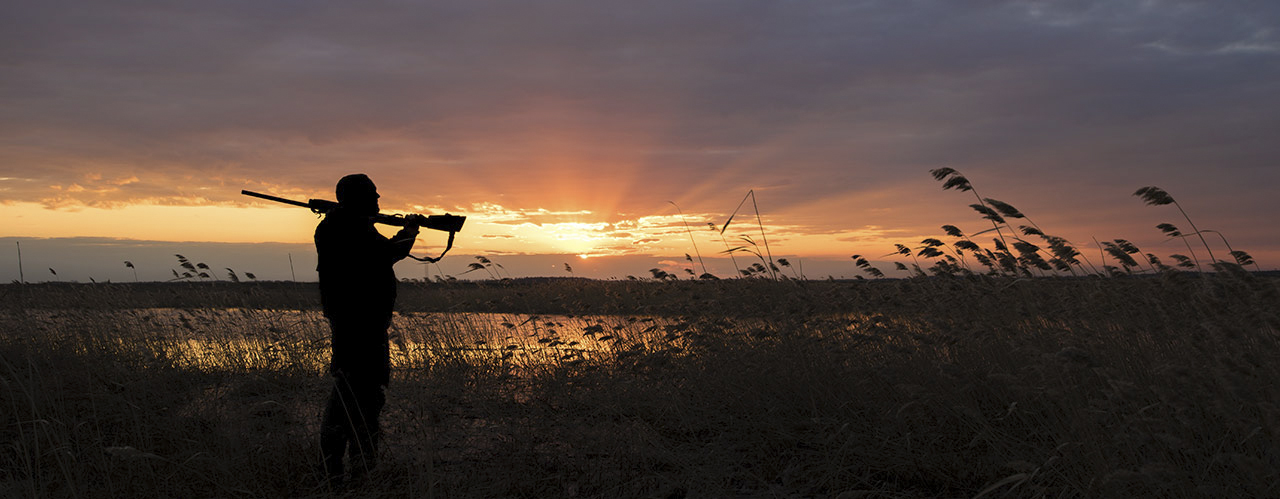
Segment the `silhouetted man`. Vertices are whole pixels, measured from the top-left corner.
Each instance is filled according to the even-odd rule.
[[[385,402],[383,389],[389,382],[390,365],[387,333],[396,296],[396,279],[392,265],[409,255],[423,217],[410,215],[403,229],[390,239],[377,232],[370,217],[380,211],[375,184],[364,173],[344,176],[337,184],[336,191],[339,208],[328,213],[315,231],[322,309],[332,329],[332,352],[330,371],[335,381],[324,413],[321,430],[321,447],[330,484],[341,484],[344,472],[343,457],[349,455],[353,476],[361,475],[375,465],[379,434],[378,416]]]

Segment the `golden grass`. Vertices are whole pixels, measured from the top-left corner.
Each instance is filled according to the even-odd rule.
[[[1278,353],[1280,294],[1275,277],[1169,274],[1144,279],[1043,279],[941,278],[844,282],[769,281],[665,282],[542,281],[404,285],[393,334],[395,369],[384,416],[387,442],[381,467],[349,496],[424,497],[974,497],[1273,496],[1280,492]],[[328,335],[309,286],[274,283],[2,286],[0,290],[0,448],[0,497],[298,497],[330,495],[318,474],[317,425],[328,382],[324,375]]]

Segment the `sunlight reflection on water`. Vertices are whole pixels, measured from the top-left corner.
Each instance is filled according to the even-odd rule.
[[[4,322],[29,321],[27,329],[69,340],[81,351],[106,350],[147,364],[202,370],[325,370],[329,357],[329,325],[319,311],[239,309],[156,309],[27,311],[22,317],[6,317]],[[662,340],[678,319],[634,316],[573,316],[478,313],[396,313],[389,332],[392,369],[419,369],[445,362],[461,362],[469,365],[504,364],[516,369],[582,361]]]

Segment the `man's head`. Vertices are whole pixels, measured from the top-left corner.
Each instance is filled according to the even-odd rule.
[[[379,196],[375,185],[369,177],[364,174],[349,174],[338,181],[336,188],[336,196],[339,204],[346,208],[357,212],[373,214],[379,211],[378,200]]]

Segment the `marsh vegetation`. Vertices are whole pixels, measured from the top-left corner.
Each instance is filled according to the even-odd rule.
[[[942,497],[1271,496],[1280,491],[1279,401],[1280,285],[1275,277],[1229,272],[1211,275],[1171,272],[1152,277],[1015,279],[985,276],[849,281],[617,281],[561,280],[404,284],[392,334],[395,367],[384,422],[387,433],[383,463],[353,496],[422,497],[718,497],[733,496]],[[316,442],[319,409],[326,395],[327,326],[318,313],[312,284],[225,282],[2,286],[0,330],[0,495],[39,497],[326,497]]]

